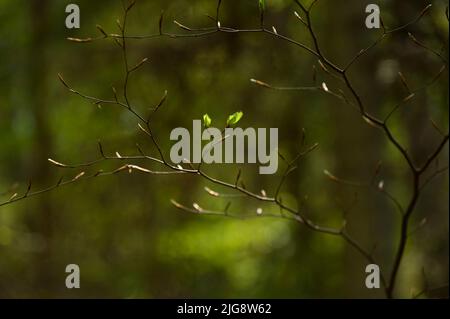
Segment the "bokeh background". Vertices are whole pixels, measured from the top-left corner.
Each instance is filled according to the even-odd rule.
[[[216,209],[223,208],[228,201],[207,196],[203,187],[222,190],[195,176],[154,176],[124,173],[78,183],[0,208],[0,297],[75,298],[253,297],[276,298],[383,298],[382,290],[367,290],[364,285],[366,261],[340,238],[314,233],[299,224],[281,219],[255,218],[243,221],[184,213],[171,206],[170,199]],[[286,183],[281,194],[285,203],[300,208],[310,218],[325,225],[340,227],[345,209],[353,207],[347,214],[349,232],[367,249],[373,248],[382,270],[389,274],[399,234],[399,215],[392,203],[374,189],[349,187],[334,183],[322,173],[325,169],[346,180],[368,181],[380,160],[383,164],[378,179],[403,204],[410,195],[410,177],[407,166],[382,133],[363,122],[355,109],[322,92],[272,91],[250,83],[252,77],[279,86],[313,86],[313,65],[319,82],[325,81],[331,90],[339,84],[321,71],[316,59],[299,48],[262,34],[220,34],[207,37],[184,39],[160,38],[129,43],[130,64],[148,56],[150,62],[130,78],[130,100],[143,114],[157,103],[165,90],[169,90],[167,100],[152,127],[166,153],[170,150],[169,132],[176,127],[189,127],[206,112],[218,126],[232,112],[243,110],[242,127],[279,127],[280,150],[289,157],[295,156],[304,127],[308,144],[319,143],[319,148],[304,158]],[[71,86],[90,95],[111,99],[111,84],[120,89],[124,73],[121,52],[111,39],[82,44],[66,41],[66,37],[98,36],[97,23],[110,33],[118,33],[115,20],[123,15],[120,1],[76,1],[81,10],[81,29],[65,29],[65,6],[74,1],[52,0],[0,0],[0,191],[2,201],[25,189],[31,178],[34,190],[55,184],[61,175],[70,178],[81,172],[58,169],[46,161],[49,157],[69,164],[98,159],[97,140],[101,140],[107,154],[135,155],[137,141],[147,153],[157,155],[153,146],[137,128],[135,117],[119,107],[104,105],[101,109],[69,93],[56,78],[60,72]],[[448,173],[443,173],[425,188],[411,223],[412,228],[427,220],[410,238],[400,272],[398,294],[405,298],[422,289],[425,283],[439,288],[427,297],[448,296]],[[406,95],[396,72],[401,71],[413,89],[428,83],[441,68],[441,60],[410,42],[405,31],[391,37],[352,66],[350,75],[368,108],[377,116],[385,114]],[[448,70],[439,81],[401,108],[391,121],[393,130],[418,163],[425,159],[441,138],[430,122],[430,118],[444,131],[448,131]],[[323,1],[316,5],[312,20],[326,56],[340,66],[376,38],[379,31],[364,28],[366,1]],[[215,15],[216,1],[138,0],[128,19],[130,34],[156,34],[161,10],[165,11],[164,30],[183,34],[171,21],[202,27],[213,23],[205,14]],[[408,28],[416,37],[448,58],[448,22],[444,12],[449,1],[432,0],[433,7],[420,22]],[[302,42],[311,43],[306,30],[294,16],[295,4],[287,0],[267,0],[266,24]],[[247,188],[273,194],[280,176],[260,176],[257,165],[227,165],[205,167],[210,174],[232,182],[240,167]],[[221,26],[258,27],[258,0],[222,1]],[[384,21],[388,27],[399,26],[415,18],[428,2],[419,1],[379,1]],[[65,266],[74,262],[81,267],[81,289],[65,289]],[[237,214],[253,214],[261,203],[236,197],[229,210]],[[119,163],[103,163],[85,171],[117,168]],[[448,165],[448,146],[439,157],[440,167]],[[158,165],[136,162],[157,169]],[[263,205],[264,213],[272,209]]]

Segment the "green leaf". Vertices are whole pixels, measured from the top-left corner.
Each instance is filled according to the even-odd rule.
[[[204,114],[203,117],[203,121],[204,127],[209,128],[211,125],[212,121],[208,114]]]
[[[265,0],[259,0],[259,8],[261,12],[264,12],[265,10]]]
[[[243,116],[243,112],[241,111],[237,112],[236,112],[228,117],[227,122],[227,126],[230,126],[235,124],[238,123]]]

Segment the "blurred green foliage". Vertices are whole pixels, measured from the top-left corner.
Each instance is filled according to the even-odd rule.
[[[208,196],[203,189],[211,184],[195,176],[151,176],[125,173],[75,184],[0,209],[0,297],[138,297],[265,297],[269,298],[330,297],[381,297],[383,292],[364,288],[366,261],[339,238],[318,234],[287,220],[257,218],[244,221],[180,213],[169,203],[172,198],[184,203],[198,202],[204,208],[223,209],[228,201]],[[399,215],[391,202],[375,190],[346,187],[333,183],[322,173],[325,169],[347,180],[365,181],[371,178],[379,160],[383,163],[380,177],[387,189],[404,203],[410,195],[410,176],[401,156],[386,140],[382,133],[365,124],[356,110],[321,92],[272,91],[250,82],[251,77],[278,86],[312,86],[315,68],[318,83],[326,82],[331,90],[339,84],[323,72],[314,57],[297,47],[261,34],[218,34],[213,36],[184,39],[159,38],[129,42],[130,65],[149,59],[130,79],[130,100],[143,114],[156,105],[167,89],[167,100],[151,124],[165,152],[170,152],[169,132],[176,127],[191,127],[191,121],[207,113],[220,120],[241,109],[245,115],[238,124],[243,127],[279,127],[280,152],[291,159],[297,153],[304,127],[308,146],[319,142],[319,148],[303,159],[280,193],[285,204],[301,209],[312,220],[338,228],[347,209],[348,229],[366,248],[375,247],[374,254],[389,273],[398,236]],[[111,85],[120,90],[124,74],[120,49],[110,40],[81,44],[66,41],[67,37],[98,36],[97,23],[108,33],[118,33],[115,20],[123,15],[120,1],[76,1],[81,10],[81,30],[69,30],[64,27],[66,1],[46,0],[0,0],[0,192],[3,200],[24,189],[31,178],[34,190],[54,184],[62,174],[69,179],[80,172],[57,169],[46,162],[49,157],[65,163],[79,163],[98,159],[97,139],[102,141],[106,154],[137,155],[136,142],[152,155],[158,154],[138,128],[135,117],[119,107],[106,105],[99,107],[69,93],[57,79],[58,72],[75,89],[93,96],[112,98]],[[373,114],[387,114],[406,94],[396,72],[401,71],[414,89],[429,82],[442,65],[438,58],[413,44],[404,31],[383,42],[354,65],[349,74]],[[425,189],[411,224],[418,225],[425,216],[428,222],[411,237],[400,278],[401,295],[407,297],[424,286],[423,270],[430,285],[448,283],[448,176],[446,172]],[[377,37],[377,31],[364,28],[364,1],[323,1],[317,2],[312,19],[325,55],[340,66]],[[395,134],[417,160],[422,162],[439,141],[439,135],[429,121],[430,117],[443,130],[448,132],[448,72],[443,78],[393,116],[391,124]],[[215,15],[216,0],[181,1],[139,0],[129,15],[127,34],[157,34],[161,10],[165,11],[164,30],[183,33],[172,21],[203,28],[214,23],[204,14]],[[308,34],[292,12],[298,9],[291,0],[269,0],[265,2],[265,23],[301,42],[311,44]],[[408,30],[431,47],[439,49],[448,39],[448,23],[444,14],[447,1],[434,0],[432,12]],[[247,188],[274,194],[281,172],[275,176],[259,176],[256,165],[226,165],[208,165],[208,173],[231,182],[240,167]],[[223,1],[220,19],[222,26],[249,28],[260,26],[258,1]],[[427,4],[421,1],[380,1],[384,24],[398,27],[414,18]],[[229,209],[236,213],[267,212],[274,208],[237,197]],[[66,264],[77,263],[81,269],[81,289],[67,290],[64,285]],[[118,164],[106,163],[87,170],[114,169]],[[448,147],[440,158],[442,166],[448,165]],[[448,45],[443,46],[444,54],[448,59]],[[240,120],[236,114],[229,125]]]

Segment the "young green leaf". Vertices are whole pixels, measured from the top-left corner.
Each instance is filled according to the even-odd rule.
[[[238,123],[243,116],[243,112],[242,111],[238,111],[229,116],[227,120],[227,126],[230,126],[235,124]]]
[[[212,121],[208,114],[204,114],[203,117],[203,123],[205,128],[209,128],[211,125]]]

